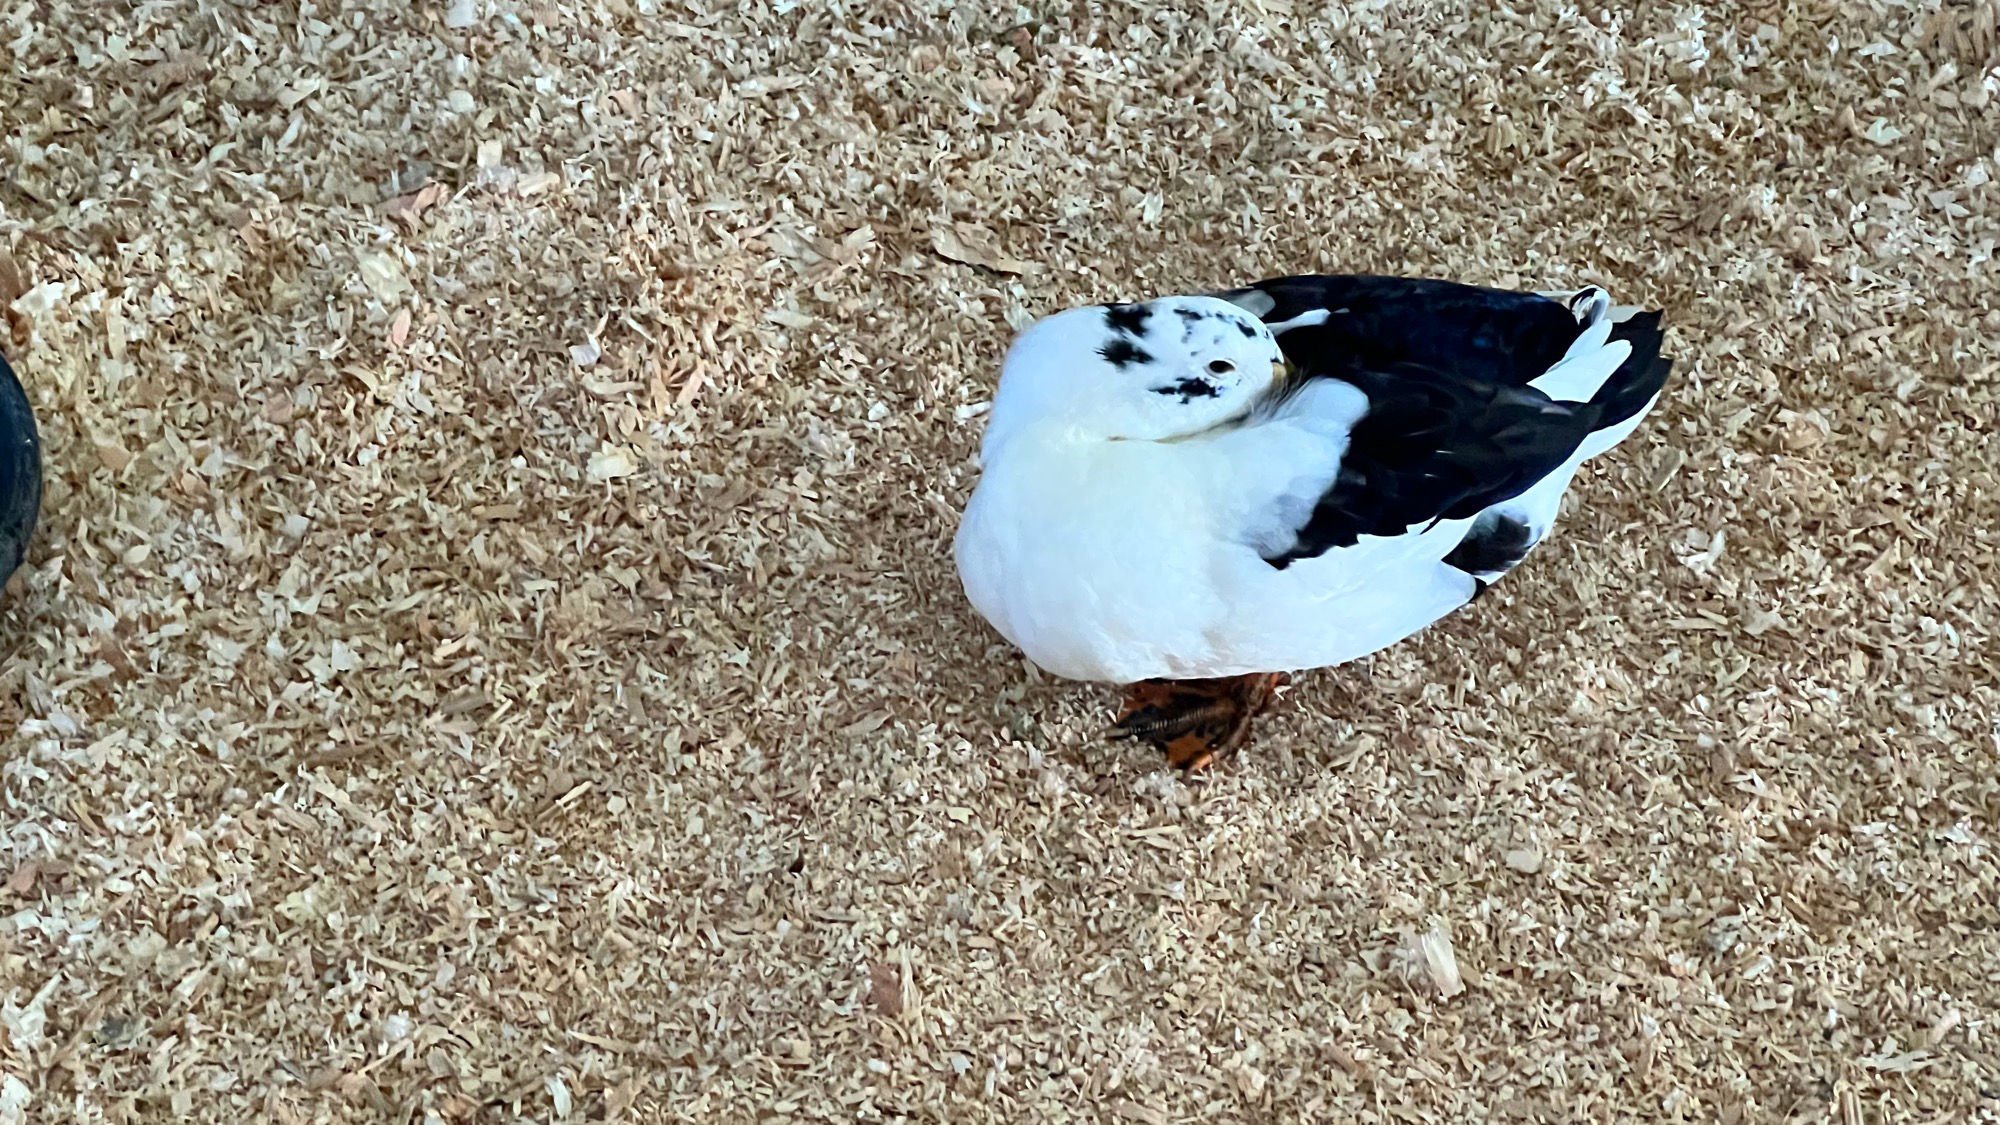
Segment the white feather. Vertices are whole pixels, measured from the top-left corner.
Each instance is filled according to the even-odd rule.
[[[1626,341],[1609,341],[1614,324],[1609,314],[1611,308],[1608,296],[1600,290],[1590,290],[1594,295],[1580,318],[1586,327],[1557,363],[1529,384],[1559,402],[1588,402],[1609,378],[1630,355],[1632,346]]]
[[[1461,538],[1468,521],[1450,521],[1402,536],[1365,538],[1356,546],[1275,569],[1249,547],[1277,521],[1299,497],[1316,497],[1336,475],[1347,432],[1365,401],[1352,386],[1320,380],[1302,391],[1283,414],[1262,424],[1177,443],[1068,443],[1008,450],[1006,460],[989,468],[967,510],[955,550],[969,599],[996,628],[1048,673],[1078,679],[1129,682],[1152,677],[1199,678],[1341,663],[1380,649],[1419,630],[1472,597],[1472,578],[1437,561]]]
[[[1613,326],[1630,318],[1636,306],[1612,306],[1606,293],[1593,289],[1552,296],[1567,302],[1586,292],[1597,294],[1584,313],[1589,325],[1555,366],[1529,384],[1559,401],[1588,401],[1630,356],[1631,344],[1607,339]],[[1589,435],[1566,463],[1518,496],[1487,510],[1528,524],[1531,545],[1538,545],[1553,530],[1562,500],[1583,463],[1610,450],[1632,434],[1659,401],[1657,394],[1630,418]]]

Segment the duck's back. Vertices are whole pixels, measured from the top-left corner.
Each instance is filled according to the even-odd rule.
[[[1354,545],[1362,536],[1395,536],[1432,523],[1510,511],[1531,526],[1496,527],[1490,518],[1475,528],[1474,535],[1521,542],[1513,562],[1548,530],[1554,506],[1578,465],[1626,437],[1655,402],[1672,366],[1661,352],[1660,312],[1611,307],[1608,295],[1593,286],[1568,295],[1518,292],[1437,280],[1355,275],[1303,275],[1271,279],[1220,295],[1259,315],[1276,332],[1279,345],[1305,378],[1333,378],[1362,389],[1369,411],[1355,427],[1341,477],[1327,492],[1289,550],[1271,559],[1278,566]]]

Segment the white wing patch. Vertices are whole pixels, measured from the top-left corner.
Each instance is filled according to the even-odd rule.
[[[1631,342],[1609,340],[1614,324],[1608,295],[1598,290],[1584,312],[1585,327],[1560,360],[1541,375],[1530,381],[1529,385],[1557,402],[1588,402],[1631,354]]]
[[[1254,549],[1260,557],[1282,553],[1295,543],[1297,530],[1309,519],[1320,498],[1336,479],[1352,428],[1368,410],[1367,395],[1352,385],[1329,377],[1310,380],[1275,407],[1260,423],[1220,439],[1217,450],[1230,463],[1224,493],[1242,507],[1237,539]]]

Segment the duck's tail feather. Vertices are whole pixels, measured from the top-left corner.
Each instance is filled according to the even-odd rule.
[[[1559,402],[1589,402],[1612,378],[1631,353],[1631,343],[1613,338],[1616,326],[1610,318],[1611,306],[1608,294],[1600,288],[1590,287],[1576,293],[1566,302],[1582,327],[1561,358],[1541,375],[1531,380],[1529,385]]]
[[[1663,313],[1659,310],[1638,311],[1614,327],[1611,337],[1614,341],[1626,341],[1630,346],[1630,354],[1592,401],[1603,409],[1602,426],[1610,427],[1644,414],[1661,391],[1671,373],[1673,360],[1661,354],[1664,340]]]
[[[1613,305],[1604,289],[1592,285],[1572,292],[1542,294],[1568,306],[1583,327],[1561,360],[1530,384],[1558,401],[1589,402],[1600,415],[1577,457],[1579,463],[1614,447],[1632,432],[1656,402],[1672,368],[1672,361],[1661,355],[1664,336],[1662,311]]]

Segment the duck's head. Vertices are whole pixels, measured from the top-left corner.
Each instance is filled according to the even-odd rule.
[[[1191,436],[1244,417],[1284,383],[1288,368],[1274,336],[1261,320],[1240,307],[1212,296],[1169,296],[1142,303],[1085,306],[1036,320],[1017,337],[1006,357],[987,428],[986,447],[1032,432],[1058,439],[1160,441]]]

